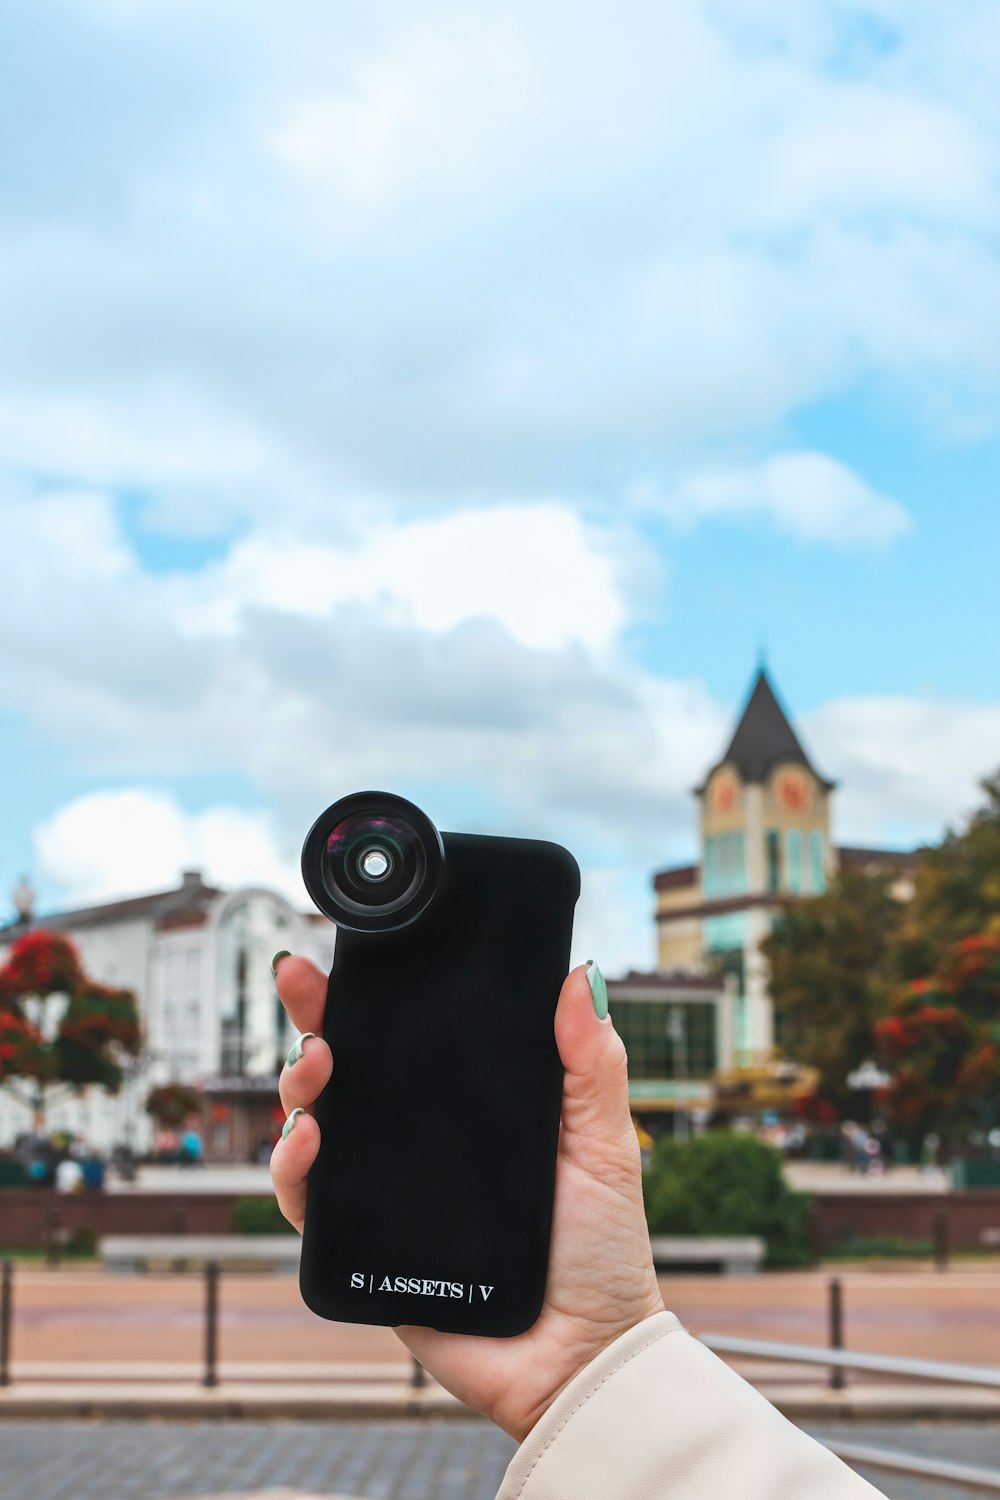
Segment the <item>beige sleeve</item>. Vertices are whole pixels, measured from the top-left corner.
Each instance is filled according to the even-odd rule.
[[[572,1380],[533,1429],[511,1462],[496,1500],[879,1500],[880,1494],[821,1445],[798,1429],[684,1328],[673,1314],[665,1311],[646,1320],[621,1337]]]

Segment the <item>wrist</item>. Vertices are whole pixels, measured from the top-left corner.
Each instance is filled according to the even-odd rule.
[[[500,1403],[488,1413],[492,1421],[519,1443],[523,1443],[565,1391],[587,1371],[591,1365],[639,1325],[664,1312],[663,1300],[655,1284],[648,1296],[630,1310],[628,1315],[595,1323],[590,1322],[565,1331],[563,1335],[566,1357],[560,1372],[560,1376],[530,1408],[511,1409],[506,1403]]]

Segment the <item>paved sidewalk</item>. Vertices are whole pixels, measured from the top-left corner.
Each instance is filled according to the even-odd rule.
[[[3,1500],[231,1500],[493,1500],[516,1445],[488,1422],[243,1422],[142,1424],[79,1422],[22,1424],[1,1431]],[[812,1435],[957,1461],[983,1468],[996,1465],[996,1429],[988,1424],[866,1424],[863,1429],[825,1422],[808,1425]],[[860,1469],[878,1490],[896,1500],[968,1500],[968,1490]]]
[[[304,1419],[475,1419],[474,1413],[431,1380],[421,1389],[401,1381],[361,1378],[328,1381],[223,1379],[217,1387],[207,1388],[195,1379],[159,1380],[151,1378],[16,1379],[12,1385],[0,1391],[0,1419],[85,1418],[147,1420]],[[807,1374],[797,1379],[797,1368],[753,1365],[734,1361],[732,1365],[786,1415],[795,1420],[824,1419],[872,1420],[965,1419],[1000,1422],[1000,1392],[948,1384],[891,1382],[850,1378],[841,1392],[816,1379],[815,1368],[797,1367]]]

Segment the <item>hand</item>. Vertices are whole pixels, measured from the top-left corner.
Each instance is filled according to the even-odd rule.
[[[440,1384],[521,1442],[563,1387],[603,1349],[638,1322],[664,1308],[654,1272],[642,1201],[639,1146],[629,1112],[625,1048],[609,1017],[598,1019],[583,965],[570,973],[562,987],[555,1018],[555,1037],[565,1072],[549,1271],[542,1313],[526,1333],[510,1339],[450,1334],[413,1325],[395,1330],[412,1354]],[[309,1111],[335,1067],[330,1049],[320,1037],[328,980],[312,962],[289,954],[277,966],[277,990],[295,1026],[317,1036],[305,1042],[300,1059],[282,1072],[278,1085],[285,1113],[304,1108],[288,1136],[276,1145],[271,1159],[272,1177],[281,1213],[301,1232],[305,1208],[306,1179],[319,1147],[319,1127]]]

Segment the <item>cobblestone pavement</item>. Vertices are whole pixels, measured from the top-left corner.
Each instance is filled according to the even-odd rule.
[[[3,1500],[159,1500],[289,1488],[320,1496],[357,1496],[369,1500],[492,1500],[515,1445],[489,1424],[465,1421],[453,1423],[388,1422],[155,1424],[30,1422],[0,1429],[0,1466]],[[813,1434],[988,1467],[1000,1465],[1000,1431],[991,1424],[809,1424]],[[865,1475],[892,1500],[968,1500],[969,1491],[874,1472]]]

